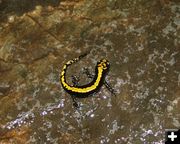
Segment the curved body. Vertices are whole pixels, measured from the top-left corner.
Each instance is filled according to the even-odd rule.
[[[79,86],[75,86],[69,85],[66,81],[66,77],[65,79],[66,73],[66,71],[69,66],[74,63],[80,60],[80,59],[85,56],[81,56],[78,58],[76,58],[67,62],[64,66],[61,73],[60,80],[63,87],[68,93],[72,95],[77,97],[82,98],[86,97],[97,91],[102,85],[104,81],[105,76],[109,69],[109,62],[105,59],[103,59],[98,62],[97,63],[95,70],[95,75],[92,81],[89,83],[85,85]]]

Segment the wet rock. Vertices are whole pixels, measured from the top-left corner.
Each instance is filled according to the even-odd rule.
[[[9,142],[17,143],[19,144],[23,144],[27,142],[30,136],[30,131],[31,131],[27,126],[23,126],[23,127],[12,130],[9,130],[5,132],[0,131],[0,143],[7,144],[9,144]]]
[[[10,85],[6,84],[0,84],[0,96],[2,96],[6,94],[6,91],[7,93],[10,88]]]
[[[132,0],[122,1],[123,0],[99,1],[80,0],[70,1],[35,1],[20,3],[16,3],[17,1],[1,0],[0,9],[0,44],[0,126],[4,128],[0,138],[1,142],[24,143],[28,141],[34,143],[143,143],[147,141],[154,143],[162,143],[164,135],[164,127],[171,127],[175,128],[179,126],[179,90],[180,78],[178,66],[179,56],[179,43],[178,39],[179,27],[179,7],[176,0],[130,1]],[[79,84],[87,84],[90,80],[82,73],[83,67],[88,67],[93,75],[94,74],[95,65],[101,58],[105,58],[109,60],[111,64],[110,70],[106,78],[112,87],[118,93],[114,98],[109,91],[103,86],[99,92],[90,97],[83,99],[77,99],[81,107],[77,110],[72,105],[72,100],[70,95],[64,91],[59,82],[60,73],[63,66],[67,61],[80,55],[88,50],[92,50],[89,55],[67,69],[67,81],[71,83],[71,75],[79,76],[80,79]],[[32,130],[31,137],[29,137],[29,131],[24,128],[28,121],[30,121],[28,129]],[[9,129],[8,133],[5,129]]]
[[[12,69],[12,65],[2,60],[0,60],[0,73],[5,72],[6,72]]]

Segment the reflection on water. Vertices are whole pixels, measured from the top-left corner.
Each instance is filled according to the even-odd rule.
[[[179,43],[178,35],[179,25],[178,12],[180,8],[175,2],[169,1],[152,1],[146,3],[142,1],[128,1],[126,2],[113,0],[104,2],[83,1],[69,2],[62,2],[55,7],[43,7],[39,6],[27,14],[35,19],[31,19],[26,13],[22,16],[12,15],[16,21],[4,23],[0,25],[0,32],[2,36],[0,42],[0,143],[55,143],[99,143],[103,144],[108,143],[145,143],[149,142],[158,143],[164,143],[164,134],[165,128],[179,128],[180,126],[178,105],[180,101],[179,95],[180,77],[178,63],[179,59],[179,51],[178,47]],[[91,53],[85,58],[70,67],[67,72],[68,82],[71,82],[71,76],[75,75],[80,77],[80,83],[83,84],[90,81],[85,75],[81,74],[83,67],[88,67],[93,74],[94,68],[97,61],[104,57],[108,59],[111,64],[110,71],[106,79],[116,91],[116,96],[112,95],[104,85],[99,92],[90,97],[83,99],[77,99],[80,106],[79,110],[73,107],[71,98],[62,88],[59,81],[59,74],[65,62],[78,56],[91,48]]]

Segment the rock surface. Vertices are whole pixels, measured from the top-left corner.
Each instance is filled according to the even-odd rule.
[[[180,96],[180,67],[179,44],[180,46],[179,34],[180,22],[179,17],[180,6],[178,1],[174,0],[154,0],[150,1],[138,0],[106,0],[108,1],[100,0],[78,0],[70,1],[66,0],[40,1],[32,0],[30,4],[29,1],[9,0],[1,0],[0,3],[0,113],[0,143],[67,143],[85,143],[92,144],[99,143],[103,144],[108,143],[141,143],[145,142],[158,143],[164,143],[164,134],[165,128],[180,128]],[[110,72],[108,73],[107,80],[116,91],[116,98],[103,86],[100,91],[92,96],[85,99],[77,99],[81,106],[79,110],[75,109],[72,105],[72,99],[62,88],[59,81],[59,74],[63,66],[67,61],[80,55],[89,50],[91,50],[89,55],[68,69],[67,76],[70,84],[72,75],[80,76],[80,83],[83,84],[90,81],[85,75],[81,74],[84,67],[88,67],[93,74],[94,68],[97,61],[105,57],[110,61],[111,65]]]

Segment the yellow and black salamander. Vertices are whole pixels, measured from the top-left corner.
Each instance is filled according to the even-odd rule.
[[[91,82],[85,85],[79,86],[77,86],[69,85],[66,80],[66,72],[68,67],[74,63],[78,61],[82,58],[86,56],[88,54],[86,54],[79,56],[80,57],[68,61],[63,67],[62,71],[60,75],[60,81],[64,90],[68,92],[71,96],[74,96],[80,98],[84,98],[90,95],[99,90],[99,89],[102,85],[103,84],[105,79],[105,75],[106,75],[109,69],[110,65],[108,61],[109,60],[104,59],[100,60],[97,64],[95,68],[95,73],[94,77]]]

